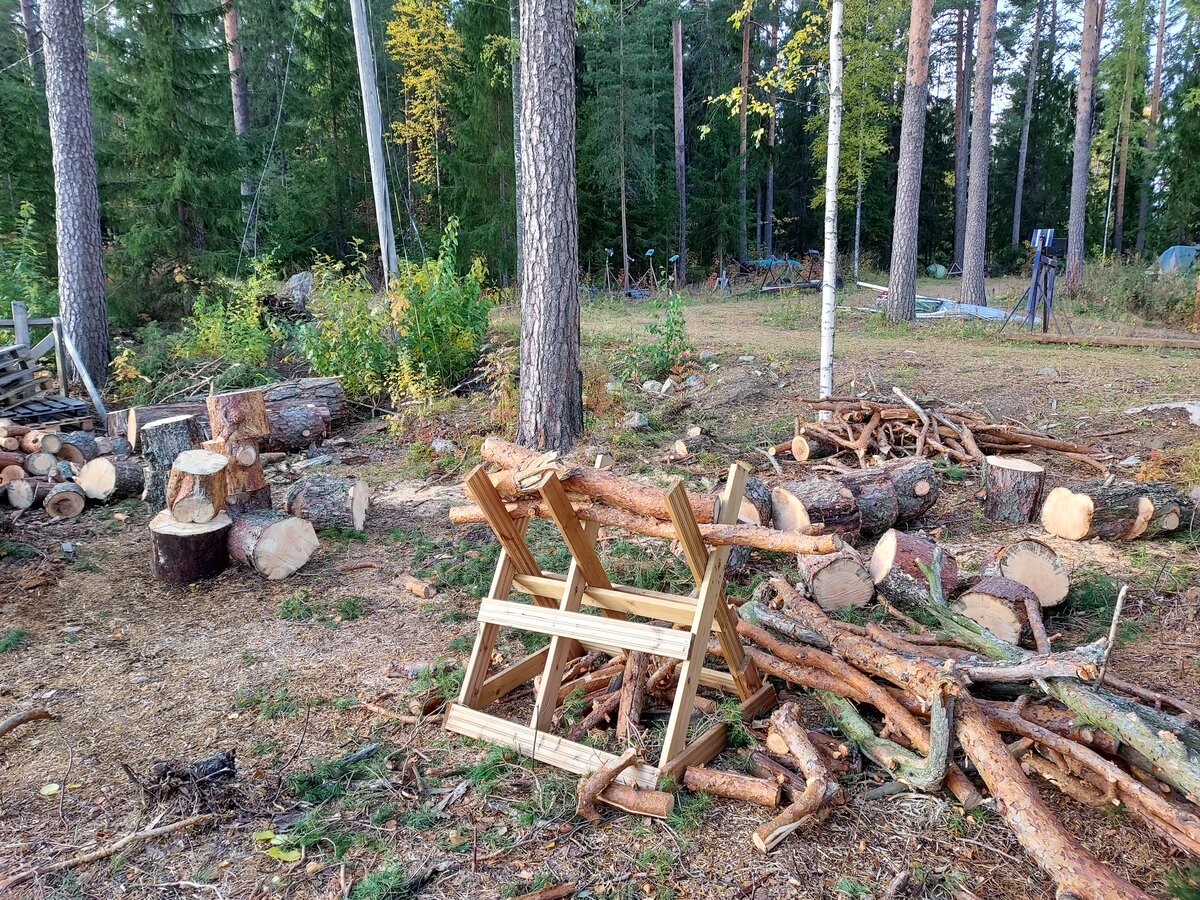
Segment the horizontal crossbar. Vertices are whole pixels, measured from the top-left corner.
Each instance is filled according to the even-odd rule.
[[[692,644],[692,636],[690,632],[572,612],[551,609],[492,598],[485,598],[480,603],[479,622],[546,634],[682,660],[689,657]]]
[[[695,614],[695,599],[665,593],[618,585],[611,588],[587,587],[582,598],[582,605],[590,607],[617,611],[680,625],[691,625]],[[532,576],[518,575],[514,579],[513,587],[525,593],[561,600],[565,582],[561,576],[553,575]],[[718,632],[720,627],[714,622],[713,631]]]

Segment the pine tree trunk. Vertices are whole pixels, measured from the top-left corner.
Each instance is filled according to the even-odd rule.
[[[583,428],[582,385],[579,356],[578,227],[575,173],[575,45],[573,0],[548,0],[539,3],[527,2],[521,7],[521,163],[524,181],[519,205],[527,243],[522,262],[520,289],[523,303],[521,346],[521,380],[518,441],[525,446],[566,451]]]
[[[685,137],[683,77],[683,46],[682,23],[677,17],[673,23],[674,130],[676,182],[678,205],[678,258],[676,266],[676,286],[681,287],[686,284],[687,260],[687,219]]]
[[[910,17],[908,51],[897,178],[891,266],[889,278],[888,303],[888,317],[891,321],[916,320],[915,289],[919,208],[929,64],[929,51],[932,15],[932,0],[913,0]]]
[[[618,50],[618,146],[620,193],[620,210],[622,249],[622,291],[627,294],[631,288],[630,271],[630,260],[628,234],[628,219],[626,169],[625,89],[626,80],[624,66],[624,7],[622,4],[619,15]]]
[[[966,232],[961,293],[962,302],[983,306],[987,305],[985,280],[989,171],[990,164],[991,115],[997,14],[997,0],[982,0],[980,9],[978,50],[974,85]]]
[[[1077,94],[1074,144],[1068,227],[1068,245],[1066,259],[1066,277],[1068,289],[1075,290],[1082,280],[1085,246],[1085,225],[1094,96],[1095,69],[1098,55],[1102,26],[1101,0],[1084,0],[1082,40],[1080,54],[1079,84]]]
[[[1164,49],[1166,25],[1167,0],[1161,0],[1159,13],[1157,42],[1150,108],[1145,146],[1145,159],[1141,194],[1139,201],[1138,223],[1135,244],[1135,253],[1140,256],[1145,246],[1145,231],[1149,210],[1153,174],[1155,170],[1154,156],[1156,144],[1161,101]]]
[[[968,0],[962,48],[962,65],[958,74],[960,79],[956,97],[955,141],[955,184],[954,265],[960,272],[963,266],[967,215],[969,148],[971,117],[971,90],[973,70],[973,50],[975,31],[975,0]],[[961,114],[956,108],[961,104]]]
[[[742,23],[742,50],[740,75],[739,126],[739,219],[738,254],[739,262],[744,263],[748,260],[747,235],[748,228],[747,217],[747,168],[748,156],[747,127],[748,105],[749,62],[751,35],[751,19],[748,9]]]
[[[1030,127],[1037,81],[1040,37],[1042,28],[1044,5],[1043,0],[1039,0],[1031,42],[1024,104],[1019,142],[1017,173],[1015,190],[1011,244],[1015,248],[1021,243],[1021,221]]]
[[[22,28],[28,61],[33,72],[35,82],[39,85],[44,85],[44,72],[39,50],[38,12],[34,0],[20,0],[20,6],[22,21]]]
[[[520,55],[514,51],[512,55],[511,73],[515,204],[515,276],[513,281],[515,299],[519,309],[522,299],[520,288],[520,280],[523,267],[525,231],[523,218],[521,214],[521,199],[523,195],[523,180],[521,160],[521,133],[520,124],[521,108]],[[514,48],[520,46],[519,0],[509,0],[510,36]]]
[[[69,0],[43,0],[41,11],[47,101],[56,197],[56,220],[60,311],[66,331],[78,351],[83,365],[98,388],[108,383],[110,351],[99,216],[99,204],[82,6]]]
[[[832,0],[830,11],[830,36],[829,107],[826,164],[825,195],[825,233],[823,262],[819,391],[822,398],[833,394],[834,343],[836,307],[835,293],[837,261],[837,223],[843,76],[842,35],[844,8],[843,0]]]
[[[1114,240],[1113,247],[1115,257],[1120,258],[1123,250],[1126,183],[1128,171],[1128,156],[1130,140],[1131,114],[1135,64],[1136,58],[1146,49],[1142,45],[1142,23],[1140,19],[1135,30],[1133,45],[1126,48],[1127,61],[1120,118],[1120,147],[1116,191]]]
[[[240,16],[234,0],[226,0],[223,12],[223,25],[230,81],[235,135],[244,143],[249,130],[250,118],[247,85],[243,65],[242,48],[240,40]],[[245,234],[243,249],[251,253],[255,243],[251,218],[253,214],[254,183],[244,177],[241,187],[243,215],[246,219]]]

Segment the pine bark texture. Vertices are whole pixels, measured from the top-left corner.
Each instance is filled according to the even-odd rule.
[[[318,474],[304,477],[292,485],[287,496],[286,509],[291,515],[310,520],[317,528],[340,528],[361,530],[365,522],[368,486],[365,480]]]
[[[317,549],[318,543],[312,524],[304,520],[289,516],[277,511],[268,509],[249,512],[235,519],[228,540],[229,557],[248,566],[270,580],[278,580],[287,577],[301,567]]]
[[[997,20],[997,0],[982,0],[980,8],[978,50],[974,86],[966,228],[961,295],[962,302],[983,306],[987,305],[985,281],[989,174],[990,170],[991,116]]]
[[[1145,247],[1145,231],[1149,210],[1153,176],[1156,166],[1154,160],[1161,103],[1163,66],[1167,8],[1167,0],[1161,0],[1159,12],[1154,72],[1151,90],[1151,98],[1145,145],[1145,160],[1139,206],[1137,231],[1135,241],[1135,253],[1140,256]]]
[[[1040,40],[1044,13],[1044,0],[1039,0],[1036,13],[1026,77],[1026,88],[1019,141],[1018,157],[1011,243],[1013,247],[1019,246],[1021,239],[1021,221],[1030,127],[1037,83]]]
[[[939,495],[939,480],[929,459],[919,458],[912,459],[891,462],[880,467],[886,472],[896,491],[898,510],[898,521],[906,522],[920,517],[933,507]]]
[[[165,509],[154,517],[149,526],[151,537],[151,571],[155,579],[173,584],[186,584],[218,575],[229,566],[228,538],[232,523],[228,516],[221,514],[210,521],[199,525],[177,523]]]
[[[510,75],[512,84],[512,117],[514,160],[515,218],[515,272],[514,285],[515,299],[519,308],[521,307],[520,278],[523,271],[524,245],[524,224],[521,213],[521,207],[523,192],[523,178],[521,160],[521,98],[520,53],[513,52]],[[520,0],[508,0],[510,39],[514,48],[520,48]]]
[[[41,8],[46,91],[55,186],[59,308],[65,331],[79,353],[80,359],[96,386],[103,389],[109,378],[110,347],[101,241],[99,199],[82,4],[68,0],[43,0]]]
[[[519,213],[525,232],[519,288],[522,300],[519,444],[546,449],[569,450],[583,427],[582,378],[579,359],[578,220],[575,176],[575,37],[573,0],[549,0],[543,3],[525,2],[520,8],[521,104],[520,132],[522,184]]]
[[[908,50],[897,177],[891,265],[888,288],[888,318],[892,321],[912,321],[916,318],[915,294],[918,224],[926,106],[928,90],[929,54],[932,14],[932,0],[913,0],[910,17]]]
[[[148,468],[143,498],[153,513],[165,509],[167,484],[171,466],[178,455],[199,445],[201,438],[199,425],[194,416],[184,415],[161,420],[139,430],[139,439],[142,453]]]
[[[1095,74],[1102,28],[1102,0],[1084,0],[1082,38],[1076,108],[1075,130],[1068,224],[1068,244],[1065,264],[1067,286],[1071,291],[1081,285],[1085,250],[1085,221],[1091,145]]]
[[[987,458],[986,475],[986,496],[984,504],[984,517],[990,520],[1022,524],[1028,524],[1040,508],[1045,470],[1032,464],[1008,465],[1009,461],[991,455]]]
[[[73,518],[82,512],[86,504],[86,498],[82,488],[72,483],[64,483],[56,485],[47,492],[42,505],[49,516],[53,518]]]
[[[270,432],[259,443],[259,449],[264,452],[293,452],[306,449],[320,442],[326,435],[328,428],[328,411],[314,405],[277,409],[267,407]]]
[[[962,271],[965,240],[969,161],[971,106],[971,91],[973,64],[973,49],[975,30],[975,2],[968,2],[964,32],[961,36],[961,63],[957,73],[955,133],[955,186],[954,265]]]
[[[885,534],[877,544],[870,563],[870,572],[879,592],[897,606],[913,606],[926,601],[929,595],[929,580],[922,570],[920,563],[928,568],[932,566],[936,544],[922,534],[901,532],[894,529]],[[952,594],[957,585],[957,562],[952,554],[944,551],[941,566],[941,586],[946,597]]]
[[[894,526],[899,518],[899,503],[896,488],[885,469],[872,468],[840,475],[837,480],[853,493],[858,504],[862,533],[868,535],[880,534]]]

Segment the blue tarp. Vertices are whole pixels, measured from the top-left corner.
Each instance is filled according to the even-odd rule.
[[[1176,245],[1165,250],[1158,258],[1157,264],[1160,272],[1167,273],[1176,273],[1183,272],[1195,265],[1200,247],[1184,245]]]

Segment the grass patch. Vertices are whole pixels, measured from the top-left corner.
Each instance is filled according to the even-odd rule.
[[[319,605],[313,602],[311,592],[307,589],[300,589],[282,601],[276,611],[278,616],[286,621],[298,622],[312,620],[321,615],[323,611]]]
[[[386,757],[386,749],[377,745],[367,745],[358,752],[338,759],[315,759],[306,770],[295,773],[289,777],[287,783],[289,792],[301,802],[317,805],[324,804],[333,799],[344,797],[351,790],[354,780],[365,777],[376,777],[379,773],[376,769]],[[374,752],[361,756],[372,747]]]
[[[456,653],[466,653],[472,650],[474,643],[474,636],[469,634],[463,634],[455,637],[447,644],[447,650]]]
[[[318,536],[332,544],[327,547],[331,552],[338,553],[346,549],[351,542],[366,542],[368,537],[366,531],[337,527],[318,530]]]
[[[364,601],[359,597],[351,596],[341,599],[335,608],[338,618],[344,621],[353,621],[363,617],[366,613]]]
[[[871,895],[871,886],[860,880],[849,876],[841,876],[834,885],[834,892],[845,897],[854,898],[864,898]]]
[[[32,547],[23,543],[10,541],[4,541],[0,543],[0,559],[11,560],[21,560],[34,558],[41,555]]]
[[[17,651],[27,645],[29,636],[27,632],[21,629],[15,628],[11,628],[0,633],[0,653],[8,653]]]
[[[414,896],[407,871],[404,867],[390,863],[384,865],[368,874],[354,886],[349,895],[350,900],[407,900]]]
[[[301,700],[292,695],[287,685],[280,685],[272,689],[260,685],[241,691],[235,703],[235,707],[240,710],[256,710],[261,718],[269,720],[277,718],[291,718],[297,715],[302,704]]]
[[[517,824],[526,827],[531,827],[539,823],[546,823],[569,820],[574,816],[576,804],[576,780],[560,772],[553,771],[537,780],[533,789],[515,805]]]
[[[674,809],[666,821],[669,827],[682,833],[688,833],[697,829],[713,806],[713,800],[710,794],[702,792],[685,793],[676,793],[676,801]]]

